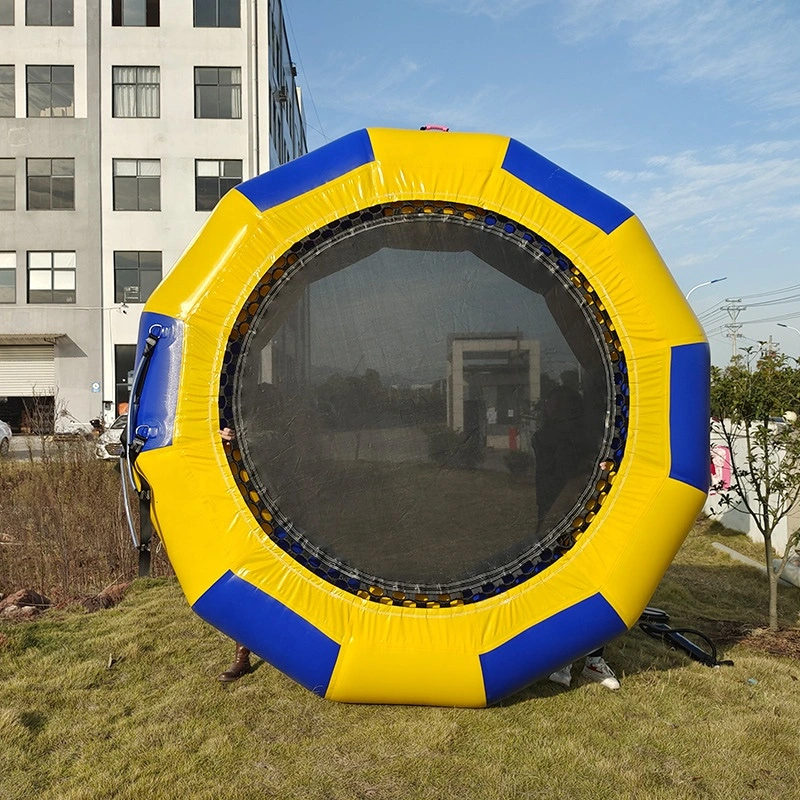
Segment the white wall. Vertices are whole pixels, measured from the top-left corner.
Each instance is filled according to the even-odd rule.
[[[743,502],[732,492],[719,491],[712,488],[703,509],[704,513],[717,520],[730,529],[746,533],[750,539],[759,544],[763,544],[763,537],[751,515],[746,511]],[[800,504],[797,504],[784,519],[780,521],[773,534],[772,541],[773,547],[777,553],[782,554],[785,550],[789,537],[800,525]],[[715,422],[712,426],[711,435],[712,459],[718,462],[717,471],[711,478],[712,486],[728,473],[722,463],[725,459],[727,444],[722,435],[719,423]],[[746,450],[744,436],[734,438],[733,459],[738,465],[746,464]],[[720,495],[730,495],[732,505],[728,506],[720,501]],[[751,507],[755,505],[755,497],[750,498]],[[723,472],[718,468],[723,465]],[[717,457],[713,458],[716,451]]]

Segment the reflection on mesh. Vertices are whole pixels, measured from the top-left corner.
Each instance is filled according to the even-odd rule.
[[[472,207],[415,201],[378,206],[337,221],[297,243],[270,268],[245,303],[229,336],[220,383],[220,424],[236,428],[238,444],[229,454],[232,471],[253,515],[270,538],[312,572],[342,588],[382,603],[431,608],[476,602],[499,593],[543,570],[571,548],[607,497],[624,452],[628,412],[627,368],[616,331],[594,289],[569,260],[528,229],[502,216]]]

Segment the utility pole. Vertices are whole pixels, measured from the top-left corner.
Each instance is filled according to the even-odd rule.
[[[727,311],[730,317],[730,322],[724,326],[730,331],[725,335],[732,340],[732,361],[736,358],[738,349],[738,336],[742,326],[737,320],[740,313],[748,307],[741,304],[741,298],[726,298],[727,306],[723,306],[720,310]]]
[[[780,346],[780,342],[774,342],[771,334],[770,333],[768,342],[765,343],[765,352],[764,350],[766,356],[776,356],[778,352]]]

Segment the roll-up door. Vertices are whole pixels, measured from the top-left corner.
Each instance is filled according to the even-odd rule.
[[[28,397],[54,395],[55,389],[54,344],[38,344],[36,345],[0,345],[0,396],[13,397]]]

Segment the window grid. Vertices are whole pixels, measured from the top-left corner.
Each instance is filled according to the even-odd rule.
[[[146,159],[113,159],[113,194],[114,210],[121,211],[160,211],[160,183],[161,171],[160,160]]]
[[[112,0],[112,26],[155,27],[160,26],[160,7],[159,0]]]
[[[213,209],[222,197],[231,189],[242,182],[242,160],[195,160],[195,179],[196,211],[209,211]]]
[[[15,69],[14,65],[0,65],[0,117],[15,117]]]
[[[76,284],[75,251],[28,251],[28,303],[71,304],[76,302]]]
[[[112,86],[113,108],[112,113],[114,118],[160,118],[160,68],[156,66],[149,67],[141,66],[114,66],[112,70]]]
[[[159,283],[162,275],[162,251],[114,251],[115,303],[144,303]]]
[[[73,26],[74,13],[73,0],[26,0],[26,26]]]
[[[0,26],[14,26],[14,0],[0,0]]]
[[[194,27],[222,27],[237,28],[241,26],[240,17],[240,0],[194,0]]]
[[[0,158],[0,210],[15,210],[15,188],[16,190],[15,178],[16,167],[14,158]]]
[[[74,158],[28,158],[27,163],[27,210],[75,210],[75,169]]]
[[[241,119],[241,67],[195,67],[195,118],[216,119]]]
[[[0,252],[0,303],[16,303],[16,252]]]
[[[27,117],[74,117],[74,67],[70,65],[31,65],[26,68],[27,100]]]

